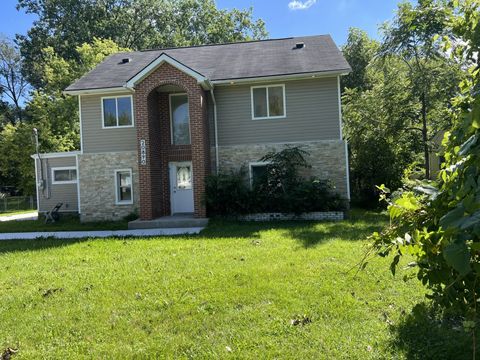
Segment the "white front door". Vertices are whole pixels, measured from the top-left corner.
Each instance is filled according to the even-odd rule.
[[[169,164],[170,174],[171,209],[171,214],[186,213],[194,213],[193,186],[192,162],[173,162]]]

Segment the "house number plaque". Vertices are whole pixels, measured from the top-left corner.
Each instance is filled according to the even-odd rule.
[[[140,142],[140,164],[142,165],[146,165],[146,143],[144,139],[141,139]]]

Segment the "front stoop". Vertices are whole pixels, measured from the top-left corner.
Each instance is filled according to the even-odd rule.
[[[173,216],[168,216],[162,217],[152,220],[141,220],[137,219],[128,223],[128,229],[132,230],[135,229],[142,229],[183,228],[202,228],[208,225],[209,218],[195,218],[191,215],[175,215]]]

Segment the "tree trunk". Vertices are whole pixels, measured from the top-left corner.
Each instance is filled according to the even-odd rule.
[[[425,171],[425,175],[426,179],[430,179],[429,157],[428,139],[427,122],[427,116],[426,101],[425,94],[422,94],[421,100],[422,106],[421,113],[422,111],[422,134],[424,150]]]

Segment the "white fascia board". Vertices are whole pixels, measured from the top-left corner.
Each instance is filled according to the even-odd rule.
[[[127,81],[126,86],[127,88],[132,89],[134,88],[135,84],[142,80],[157,68],[164,63],[167,63],[181,71],[197,80],[197,82],[203,86],[208,87],[207,83],[207,78],[201,74],[188,67],[171,57],[164,53],[162,54],[136,75],[134,77]]]
[[[288,80],[301,80],[314,78],[333,77],[346,75],[351,71],[344,70],[342,71],[329,71],[319,72],[305,73],[291,74],[270,76],[250,78],[227,79],[225,80],[212,80],[211,83],[218,86],[225,85],[232,85],[250,83],[260,83],[281,81]]]
[[[42,153],[40,154],[40,158],[44,159],[53,158],[57,158],[74,157],[79,154],[81,154],[81,152],[79,151],[73,151],[69,152],[58,152],[46,153]],[[38,155],[37,154],[33,154],[32,156],[31,154],[31,158],[36,159],[38,159]]]
[[[75,96],[78,95],[87,95],[108,94],[115,94],[126,93],[130,94],[135,91],[133,90],[135,89],[128,88],[125,86],[120,86],[122,87],[99,88],[93,89],[71,90],[67,90],[63,91],[64,94],[69,95]]]

